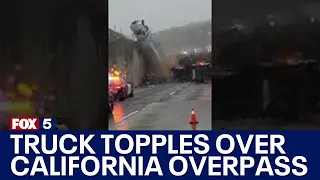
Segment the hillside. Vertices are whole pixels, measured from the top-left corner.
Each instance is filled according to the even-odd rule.
[[[211,46],[211,20],[200,22],[199,22],[188,24],[184,26],[177,27],[173,27],[169,29],[162,31],[154,33],[153,36],[154,39],[161,44],[161,47],[165,55],[171,55],[179,53],[183,50],[186,49],[192,49],[206,46],[210,44]]]
[[[258,0],[260,1],[252,0],[244,0],[240,1],[232,0],[216,0],[215,2],[214,25],[215,31],[232,26],[235,22],[249,24],[254,24],[266,20],[269,15],[275,15],[282,18],[285,22],[288,19],[292,19],[292,16],[299,14],[306,14],[319,17],[320,13],[319,14],[320,4],[315,0],[291,0],[290,2],[286,0]]]

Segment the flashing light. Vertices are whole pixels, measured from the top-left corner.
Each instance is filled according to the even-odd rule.
[[[196,65],[200,65],[201,66],[205,65],[205,61],[201,60],[197,62]]]
[[[114,71],[114,74],[118,76],[120,75],[120,72],[118,71]]]
[[[19,94],[23,95],[29,98],[33,96],[33,92],[31,88],[26,84],[22,83],[19,83],[16,88]]]
[[[21,110],[33,110],[33,103],[29,101],[3,101],[5,102],[0,102],[0,110],[4,111],[5,112],[15,112]]]
[[[109,80],[117,81],[120,81],[120,77],[118,76],[111,76],[110,75]]]

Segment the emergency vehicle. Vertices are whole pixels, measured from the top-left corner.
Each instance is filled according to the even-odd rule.
[[[125,74],[120,71],[121,70],[117,70],[114,68],[112,68],[110,73],[109,74],[109,92],[110,96],[112,96],[114,100],[118,100],[122,101],[126,99],[127,98],[132,97],[134,96],[134,92],[131,84],[126,82],[125,78]]]
[[[192,69],[192,80],[197,83],[203,83],[210,79],[209,72],[211,67],[210,63],[206,63],[205,61],[201,60],[202,61],[198,61],[196,64],[192,64],[193,68]]]

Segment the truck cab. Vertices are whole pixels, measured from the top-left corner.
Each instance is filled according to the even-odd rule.
[[[150,34],[150,32],[148,26],[144,24],[144,20],[140,21],[138,20],[136,20],[132,22],[130,26],[131,31],[132,31],[134,36],[140,41],[140,40],[144,40],[148,38]]]

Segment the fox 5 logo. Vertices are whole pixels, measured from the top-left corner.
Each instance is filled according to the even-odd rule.
[[[30,117],[12,117],[14,118],[10,118],[10,130],[31,130],[55,130],[56,128],[56,123],[55,119],[50,117],[48,118]]]

